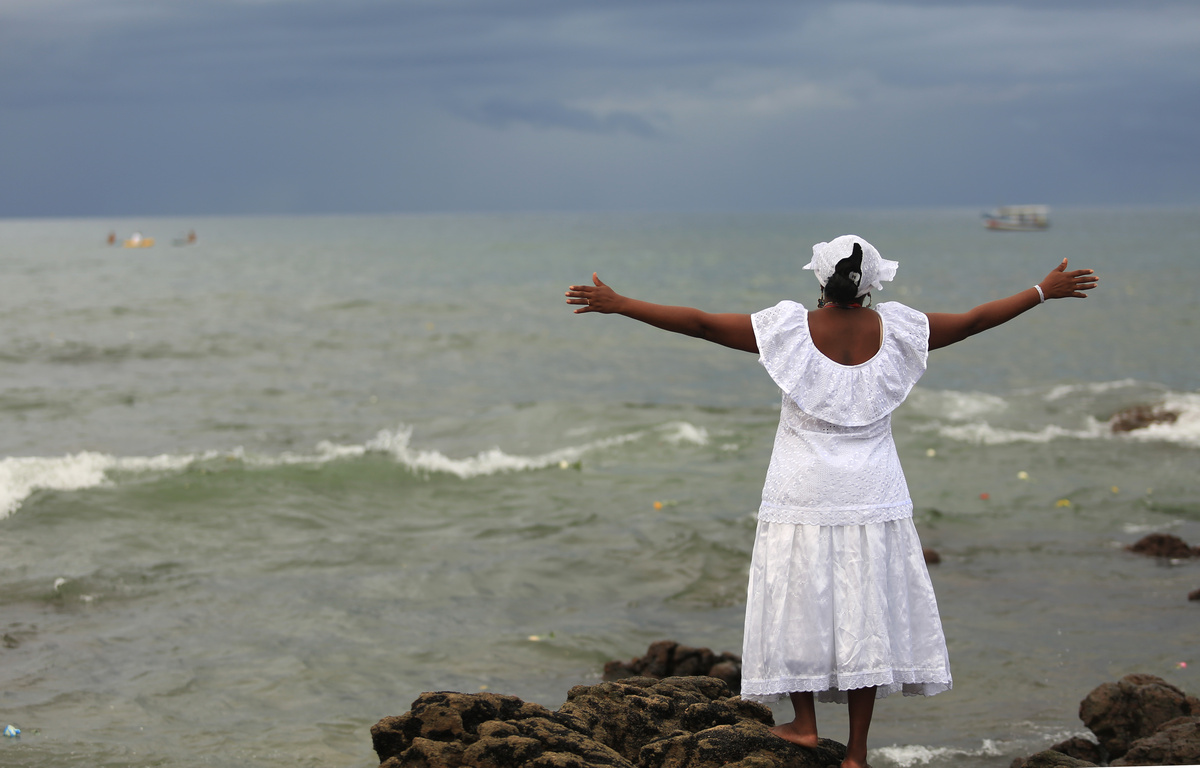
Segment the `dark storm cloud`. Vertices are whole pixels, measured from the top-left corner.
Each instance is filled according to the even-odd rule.
[[[274,2],[195,2],[176,5],[142,1],[92,3],[82,15],[60,18],[59,2],[0,10],[0,61],[5,97],[17,99],[78,98],[169,98],[183,94],[253,96],[298,90],[311,94],[394,85],[435,92],[494,87],[518,88],[537,83],[570,89],[573,77],[594,74],[635,80],[651,72],[690,78],[686,68],[775,59],[767,42],[781,24],[794,22],[795,13],[748,16],[726,3],[606,4],[445,2],[336,2],[309,0]]]
[[[0,9],[0,215],[112,213],[603,207],[789,207],[819,205],[946,205],[1034,197],[1052,202],[1194,202],[1200,199],[1200,173],[1190,151],[1200,104],[1200,6],[1179,2],[762,2],[655,0],[603,2],[436,0],[198,0],[164,3],[153,0],[6,0]],[[849,173],[876,180],[868,188],[839,181]],[[153,171],[131,179],[130,167]]]
[[[202,1],[166,4],[144,0],[97,0],[81,5],[25,1],[0,14],[0,83],[7,98],[169,98],[185,94],[254,96],[299,91],[312,94],[391,86],[431,91],[529,87],[586,91],[641,82],[699,87],[727,70],[799,68],[817,75],[834,74],[848,67],[870,69],[883,79],[937,81],[1071,73],[1088,66],[1157,68],[1158,57],[1125,57],[1110,48],[1104,56],[1080,55],[1084,48],[1122,30],[1122,17],[1106,32],[1102,3],[1039,3],[1022,12],[1019,4],[922,3],[840,4],[658,2],[592,4],[548,2],[332,2],[328,0],[281,0],[274,2]],[[1175,5],[1139,4],[1137,13],[1151,29],[1171,24],[1172,9],[1194,24],[1195,13]]]

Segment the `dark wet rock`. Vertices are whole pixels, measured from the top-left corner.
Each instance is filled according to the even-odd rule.
[[[706,675],[722,680],[733,693],[738,693],[740,690],[741,672],[741,664],[739,660],[725,660],[714,664],[708,671]]]
[[[1175,559],[1185,559],[1200,556],[1200,547],[1194,548],[1178,537],[1169,534],[1153,533],[1144,537],[1134,544],[1127,547],[1128,551],[1153,557]]]
[[[1163,423],[1173,423],[1178,419],[1179,413],[1167,410],[1160,405],[1137,405],[1114,414],[1109,421],[1110,427],[1113,432],[1128,432],[1145,428],[1154,424]]]
[[[1051,747],[1052,750],[1086,762],[1099,765],[1107,763],[1109,757],[1104,747],[1096,742],[1078,735]]]
[[[1080,718],[1099,740],[1099,745],[1081,736],[1069,739],[1033,756],[1014,760],[1011,768],[1046,768],[1050,766],[1122,765],[1169,765],[1200,764],[1200,699],[1189,695],[1158,677],[1146,674],[1131,674],[1114,683],[1106,683],[1094,689],[1080,704]]]
[[[1019,758],[1013,761],[1011,768],[1079,768],[1098,765],[1098,764],[1074,757],[1055,750],[1046,750],[1026,758]]]
[[[765,768],[791,766],[820,766],[839,765],[845,756],[845,747],[837,742],[822,738],[815,749],[799,747],[772,734],[765,724],[748,721],[736,724],[716,726],[696,733],[679,735],[650,743],[641,750],[638,764],[643,768],[717,768],[721,766],[737,766],[743,768]]]
[[[777,737],[768,730],[773,721],[769,708],[731,695],[723,681],[707,676],[656,679],[643,677],[572,688],[564,704],[556,713],[518,698],[491,693],[466,694],[446,692],[422,694],[403,716],[384,718],[370,730],[382,768],[519,768],[641,768],[706,768],[727,765],[745,768],[823,768],[844,758],[844,746],[825,739],[817,749],[804,749]]]
[[[658,680],[651,678],[635,678],[572,688],[558,714],[560,721],[615,749],[631,762],[637,762],[639,753],[645,745],[670,734],[691,734],[721,725],[733,725],[743,721],[755,722],[765,726],[773,724],[772,712],[765,706],[730,696],[728,688],[721,680],[705,676],[675,677]]]
[[[670,640],[662,640],[651,644],[645,656],[627,661],[614,660],[605,664],[602,680],[611,681],[634,677],[665,678],[675,676],[711,676],[723,680],[733,693],[740,692],[741,668],[740,656],[727,652],[718,654],[707,648],[695,648]]]
[[[494,725],[499,722],[508,724],[518,733],[529,729],[517,726],[530,719],[551,723],[554,714],[537,704],[527,703],[516,697],[491,693],[469,694],[451,692],[423,693],[403,716],[382,718],[371,730],[374,747],[383,764],[399,759],[394,765],[463,766],[465,751],[483,739],[492,737]]]
[[[940,564],[941,560],[940,554],[935,550],[928,548],[923,548],[923,553],[926,564],[932,565],[933,564]]]
[[[1124,756],[1134,742],[1152,735],[1163,725],[1181,717],[1200,716],[1200,699],[1189,695],[1158,677],[1146,674],[1130,674],[1115,683],[1105,683],[1093,690],[1080,704],[1079,716],[1087,727],[1093,732],[1111,757],[1115,759]]]
[[[1163,724],[1153,735],[1135,741],[1123,757],[1112,762],[1112,766],[1185,765],[1200,765],[1200,717],[1193,716],[1178,718]]]

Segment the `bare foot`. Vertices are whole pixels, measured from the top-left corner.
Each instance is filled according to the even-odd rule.
[[[818,746],[818,734],[803,732],[797,728],[795,722],[781,725],[777,725],[770,728],[770,731],[776,735],[790,742],[803,747],[814,748]]]

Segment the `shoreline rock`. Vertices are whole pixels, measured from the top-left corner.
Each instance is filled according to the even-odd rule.
[[[467,768],[715,768],[723,766],[749,768],[821,768],[842,762],[846,747],[826,738],[814,749],[801,748],[769,732],[774,719],[769,708],[731,695],[724,681],[706,676],[655,678],[643,677],[572,687],[566,702],[556,711],[500,693],[422,693],[406,714],[381,719],[371,730],[374,747],[383,768]]]
[[[728,652],[718,654],[707,648],[686,646],[672,640],[662,640],[651,643],[645,655],[627,661],[615,660],[605,663],[602,678],[605,682],[635,677],[643,677],[661,679],[673,677],[710,676],[724,681],[733,694],[740,693],[741,669],[741,656]]]
[[[1126,547],[1126,551],[1151,557],[1169,559],[1188,559],[1194,557],[1200,557],[1200,547],[1192,547],[1179,537],[1170,534],[1158,533],[1153,533],[1145,536],[1133,544]]]
[[[1065,768],[1069,766],[1122,766],[1185,765],[1200,764],[1200,700],[1156,676],[1147,674],[1131,674],[1114,683],[1105,683],[1092,690],[1080,703],[1079,715],[1084,724],[1096,736],[1097,744],[1078,736],[1027,758],[1017,758],[1011,768]]]
[[[1109,420],[1111,432],[1128,432],[1149,427],[1154,424],[1163,423],[1175,423],[1180,414],[1174,411],[1166,410],[1162,405],[1136,405],[1114,414]]]
[[[1154,735],[1163,725],[1180,717],[1196,716],[1200,723],[1200,700],[1186,694],[1178,688],[1155,676],[1146,674],[1130,674],[1115,683],[1105,683],[1095,689],[1081,702],[1079,714],[1086,727],[1093,732],[1112,758],[1118,759],[1125,755],[1137,741]]]
[[[773,717],[770,708],[732,695],[723,680],[706,676],[657,678],[639,677],[573,687],[557,712],[512,696],[487,692],[470,694],[451,692],[422,693],[403,716],[382,718],[370,731],[381,768],[718,768],[825,768],[844,759],[845,746],[824,738],[815,749],[804,749],[770,733]],[[1011,768],[1080,768],[1088,766],[1177,765],[1200,764],[1200,700],[1152,674],[1132,674],[1094,688],[1080,703],[1079,716],[1097,740],[1075,737],[1028,757],[1014,759]]]

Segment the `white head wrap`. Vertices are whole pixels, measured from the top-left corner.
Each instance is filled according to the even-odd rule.
[[[858,281],[858,296],[862,296],[872,290],[882,290],[882,282],[893,280],[898,268],[898,262],[882,258],[876,248],[862,238],[855,235],[843,235],[830,242],[822,242],[813,246],[812,260],[802,268],[813,270],[821,286],[824,287],[840,261],[851,256],[854,244],[859,244],[862,250],[861,275]]]

